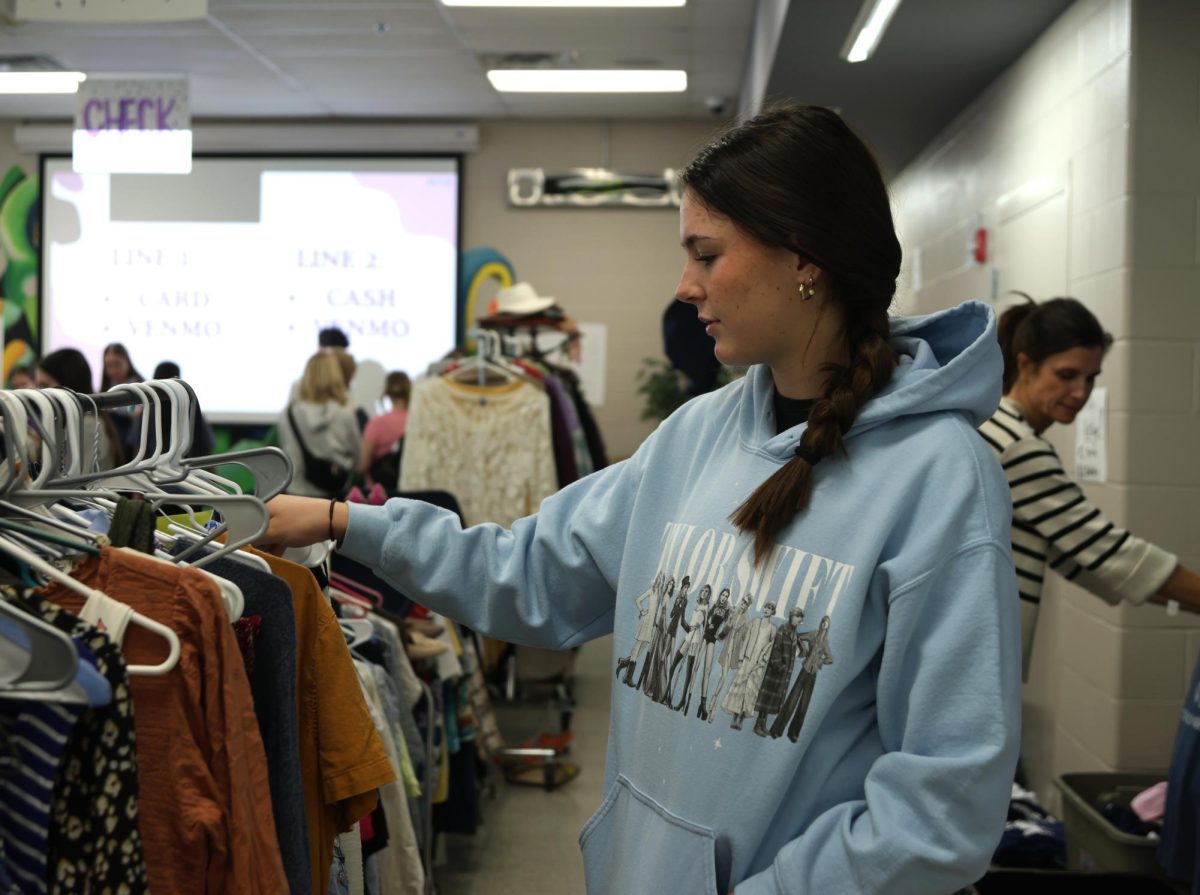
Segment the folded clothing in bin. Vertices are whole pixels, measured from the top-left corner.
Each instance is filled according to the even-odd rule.
[[[1052,816],[1038,802],[1035,794],[1014,783],[1012,790],[1006,827],[1000,843],[994,853],[992,860],[993,866],[1007,868],[1060,869],[1066,866],[1066,850],[1063,824]]]
[[[1163,822],[1162,841],[1158,851],[1158,859],[1169,876],[1179,879],[1191,880],[1193,895],[1200,895],[1200,873],[1196,864],[1200,858],[1200,661],[1198,661],[1184,704],[1170,767],[1167,800]]]
[[[1117,829],[1130,835],[1141,836],[1156,840],[1160,838],[1161,832],[1161,824],[1157,822],[1144,822],[1130,806],[1119,803],[1110,802],[1103,805],[1100,810],[1101,814]]]

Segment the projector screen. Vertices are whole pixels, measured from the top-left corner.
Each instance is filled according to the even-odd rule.
[[[459,158],[289,158],[197,156],[190,175],[73,174],[69,158],[43,157],[42,354],[62,347],[76,347],[87,356],[99,387],[102,348],[111,341],[125,344],[138,371],[148,379],[159,361],[173,360],[196,391],[206,415],[215,422],[265,422],[278,418],[316,345],[319,329],[335,325],[345,331],[371,394],[353,396],[369,408],[378,397],[384,371],[404,370],[414,377],[456,345],[460,189]]]

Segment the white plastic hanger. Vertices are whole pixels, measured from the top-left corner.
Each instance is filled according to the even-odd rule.
[[[353,648],[368,642],[374,635],[375,631],[374,624],[368,619],[339,619],[339,626],[347,637],[348,647]]]
[[[85,585],[0,534],[0,549],[25,563],[32,569],[90,600],[95,599],[103,601],[113,599],[102,592]],[[174,631],[166,626],[133,610],[129,622],[164,637],[168,641],[169,651],[167,659],[158,665],[128,665],[127,670],[129,675],[161,676],[172,670],[178,663],[181,651],[180,641]]]

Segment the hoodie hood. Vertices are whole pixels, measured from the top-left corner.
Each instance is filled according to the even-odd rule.
[[[891,321],[891,342],[900,358],[889,384],[862,409],[849,434],[849,439],[901,417],[947,411],[962,414],[976,428],[994,413],[1002,394],[1003,360],[996,335],[996,315],[984,302],[970,301],[936,314],[914,317],[894,317]],[[773,408],[774,385],[768,366],[755,365],[740,384],[742,389],[740,418],[744,448],[782,458],[789,458],[807,426],[800,425],[776,435]]]

